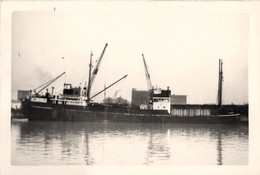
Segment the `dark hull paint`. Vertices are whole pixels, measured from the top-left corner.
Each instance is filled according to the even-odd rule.
[[[128,122],[151,123],[235,123],[239,122],[239,115],[232,115],[220,116],[216,115],[204,116],[173,116],[165,113],[165,111],[156,111],[135,109],[109,108],[101,107],[93,108],[87,107],[85,108],[77,106],[70,106],[58,105],[39,103],[33,103],[26,101],[22,103],[22,107],[24,115],[28,117],[29,120],[38,120],[61,121],[74,121],[97,122],[107,121],[120,122]]]
[[[240,115],[240,122],[248,123],[248,115]]]

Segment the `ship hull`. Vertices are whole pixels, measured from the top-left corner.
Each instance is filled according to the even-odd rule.
[[[23,102],[22,107],[24,115],[28,117],[29,120],[37,120],[60,121],[74,121],[97,122],[107,121],[120,122],[128,122],[151,123],[235,123],[239,122],[239,114],[225,115],[214,115],[192,116],[176,116],[168,114],[164,111],[158,111],[146,110],[134,109],[124,108],[126,109],[118,108],[113,108],[101,106],[97,107],[93,107],[69,106],[46,104],[33,103],[28,101],[27,102]]]

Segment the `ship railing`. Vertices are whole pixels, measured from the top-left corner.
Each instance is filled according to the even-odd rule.
[[[88,99],[84,96],[72,95],[68,95],[60,94],[58,98],[59,99],[63,99],[78,100],[85,100]]]
[[[32,97],[31,100],[31,102],[46,103],[47,103],[48,99],[47,101],[47,98],[41,97]]]
[[[86,100],[82,100],[78,99],[79,100],[64,99],[51,99],[52,103],[55,104],[69,105],[80,106],[87,106]]]

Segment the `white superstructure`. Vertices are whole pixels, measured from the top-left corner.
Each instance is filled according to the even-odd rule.
[[[153,110],[167,110],[170,115],[171,108],[171,104],[170,99],[171,101],[170,97],[154,97],[153,100]]]
[[[153,89],[152,98],[152,102],[153,110],[167,110],[170,115],[171,111],[171,92],[168,86],[167,90],[162,90],[159,88]]]

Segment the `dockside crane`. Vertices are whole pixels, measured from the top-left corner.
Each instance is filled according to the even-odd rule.
[[[112,98],[112,99],[116,99],[118,92],[122,90],[120,89],[118,90],[116,90]]]
[[[88,102],[90,99],[90,95],[92,86],[94,81],[99,69],[101,62],[107,46],[108,44],[106,43],[104,48],[97,62],[96,66],[93,71],[92,74],[91,73],[92,62],[92,60],[91,62],[93,54],[91,53],[90,65],[89,65],[90,67],[89,72],[89,79],[87,93],[87,98]],[[90,77],[90,73],[91,75]]]
[[[45,83],[38,87],[33,90],[36,95],[38,94],[50,85],[58,79],[63,75],[66,73],[64,71],[63,73],[51,80]],[[40,87],[41,89],[36,92],[37,88],[38,90]]]

